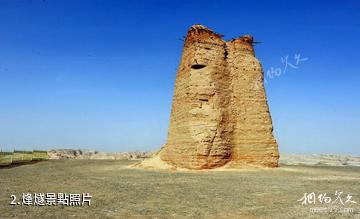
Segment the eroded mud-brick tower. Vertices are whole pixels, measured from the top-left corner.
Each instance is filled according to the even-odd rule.
[[[272,133],[273,127],[263,83],[263,74],[261,66],[254,54],[253,43],[253,38],[247,35],[225,42],[220,35],[201,25],[195,25],[190,28],[186,37],[181,60],[177,73],[167,142],[159,153],[160,158],[172,166],[194,169],[217,168],[225,165],[234,168],[252,165],[270,167],[277,167],[279,156],[277,143]]]

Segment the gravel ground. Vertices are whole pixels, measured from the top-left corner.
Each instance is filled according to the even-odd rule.
[[[301,166],[289,165],[284,165],[276,169],[272,169],[233,171],[196,171],[178,172],[130,169],[126,166],[140,161],[114,160],[52,160],[10,168],[0,169],[0,218],[360,218],[360,167]],[[90,206],[34,206],[10,205],[12,200],[11,195],[17,195],[16,202],[20,201],[21,194],[28,193],[90,193],[92,197]],[[338,201],[333,204],[320,203],[318,198],[315,204],[302,205],[299,200],[304,194],[313,192],[317,195],[325,193],[335,201],[335,191],[342,191],[341,199],[345,203],[347,194],[352,195],[352,200],[358,203],[346,203],[342,204]],[[312,207],[338,207],[337,212],[317,213],[309,212]],[[353,208],[352,213],[338,212]]]

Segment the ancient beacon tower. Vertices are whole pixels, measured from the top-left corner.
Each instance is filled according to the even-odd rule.
[[[214,168],[224,166],[235,168],[239,168],[250,165],[269,167],[277,167],[279,156],[277,143],[272,133],[273,129],[263,83],[263,74],[261,66],[254,54],[253,43],[253,38],[247,35],[225,42],[220,35],[201,25],[194,25],[188,31],[183,50],[181,61],[177,73],[167,142],[159,153],[160,159],[173,166],[192,169],[199,169]]]

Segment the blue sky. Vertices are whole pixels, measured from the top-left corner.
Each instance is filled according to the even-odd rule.
[[[107,1],[93,0],[83,1],[51,0],[0,0],[0,145],[3,150],[21,149],[86,148],[107,151],[151,150],[160,148],[166,138],[176,71],[180,59],[183,42],[179,40],[191,25],[201,23],[222,34],[228,39],[249,33],[262,44],[256,44],[256,54],[263,66],[265,75],[272,69],[279,71],[274,78],[267,77],[266,89],[274,125],[274,131],[281,152],[294,153],[331,153],[360,155],[360,69],[359,64],[360,4],[355,1],[272,1]],[[288,56],[289,64],[296,64],[294,56],[299,54],[308,60],[300,62],[295,69],[289,65],[284,73],[285,63],[280,60]]]

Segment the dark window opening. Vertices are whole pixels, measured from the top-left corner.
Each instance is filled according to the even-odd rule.
[[[199,100],[204,102],[208,102],[208,99],[199,99]]]
[[[205,65],[199,64],[195,64],[190,67],[193,69],[201,69],[207,66]]]

